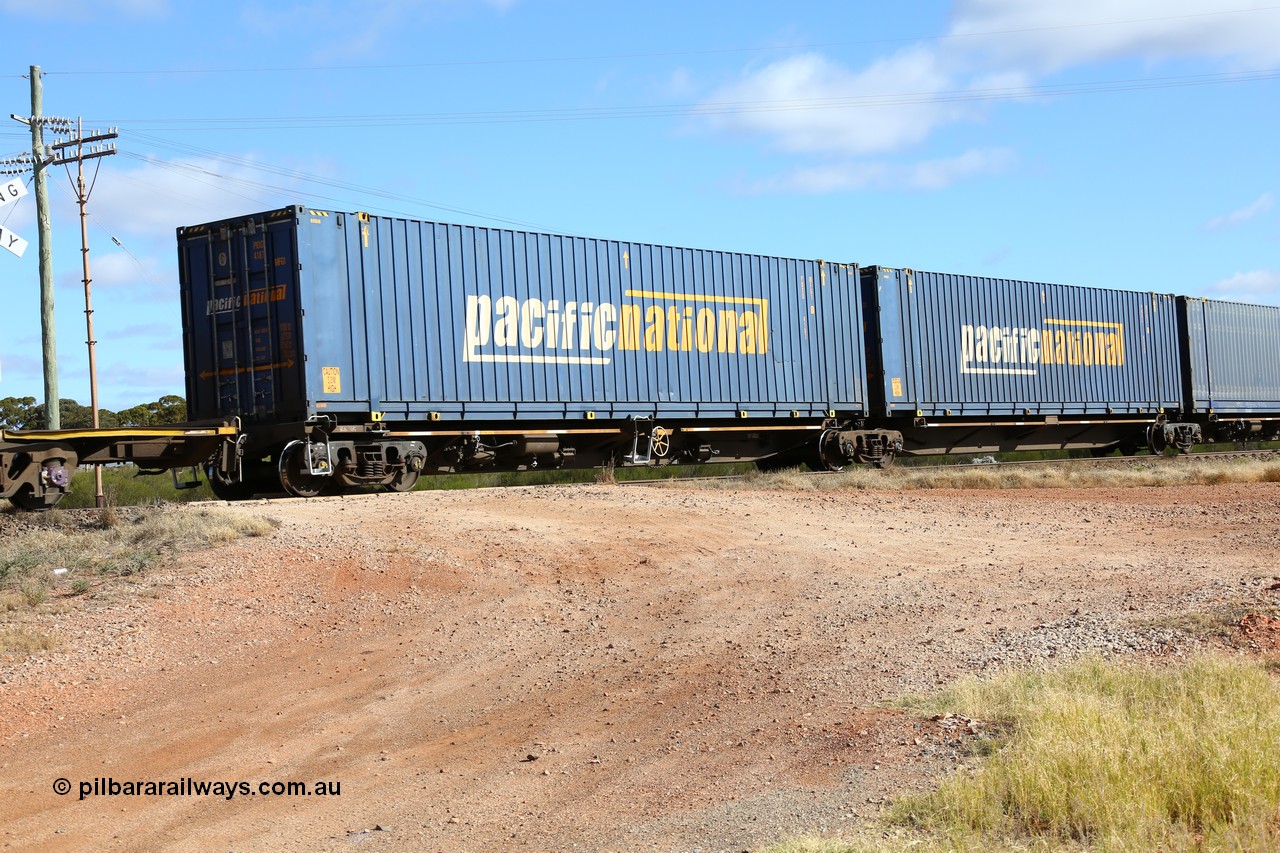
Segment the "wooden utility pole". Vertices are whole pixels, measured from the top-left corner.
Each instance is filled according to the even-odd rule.
[[[77,163],[77,179],[75,183],[79,209],[82,244],[82,262],[87,338],[92,418],[92,428],[99,429],[100,422],[96,368],[96,341],[93,330],[93,313],[91,297],[91,283],[87,226],[87,204],[93,185],[86,187],[84,169],[84,160],[116,154],[114,145],[95,146],[86,152],[85,144],[117,138],[118,134],[113,127],[105,133],[95,132],[87,138],[84,134],[82,119],[77,119],[75,137],[49,146],[55,152],[48,162],[55,164]],[[100,508],[105,506],[101,466],[94,465],[96,506]],[[71,148],[75,149],[75,155],[65,153]]]
[[[41,319],[46,423],[46,429],[60,429],[60,401],[58,389],[56,355],[56,340],[54,318],[54,294],[52,264],[51,229],[45,170],[43,131],[46,121],[42,114],[42,87],[40,66],[32,65],[30,70],[31,116],[29,122],[32,138],[34,181],[37,211]]]
[[[29,167],[33,171],[37,211],[45,396],[46,429],[61,429],[57,378],[50,218],[45,170],[49,165],[65,165],[76,161],[78,168],[75,184],[81,221],[82,259],[92,415],[92,426],[99,429],[100,421],[96,374],[96,360],[87,229],[87,203],[93,185],[86,186],[83,161],[117,153],[113,145],[101,145],[85,150],[86,143],[100,142],[118,137],[116,130],[85,136],[81,119],[74,123],[64,118],[45,117],[42,112],[42,87],[40,66],[30,66],[32,111],[30,117],[10,116],[30,127],[32,136],[32,153],[29,161],[22,158],[0,162],[0,174],[19,173]],[[46,125],[69,134],[75,129],[74,135],[49,146],[53,153],[46,156],[43,132]],[[100,468],[95,467],[96,498],[99,508],[105,504]]]
[[[40,294],[46,425],[47,429],[60,429],[60,402],[58,392],[54,314],[54,297],[50,217],[45,169],[49,163],[44,153],[43,132],[46,125],[65,130],[70,130],[70,122],[66,119],[44,116],[42,112],[42,87],[40,66],[32,65],[30,69],[31,115],[27,117],[11,115],[13,119],[29,126],[32,138],[32,152],[30,166],[33,172],[37,211]],[[15,171],[10,167],[6,172],[11,174]],[[9,161],[8,166],[20,165]]]

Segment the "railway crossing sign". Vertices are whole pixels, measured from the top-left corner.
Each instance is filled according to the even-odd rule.
[[[0,247],[21,258],[27,247],[28,242],[10,230],[0,227]],[[24,184],[21,179],[14,179],[0,185],[0,208],[28,194]]]
[[[18,179],[14,179],[0,185],[0,206],[4,206],[28,194],[23,179]]]
[[[15,233],[0,226],[0,247],[12,253],[21,259],[28,245],[28,241],[22,238]]]

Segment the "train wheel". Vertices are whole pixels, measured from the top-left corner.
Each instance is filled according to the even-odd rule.
[[[420,472],[407,469],[396,474],[390,483],[386,484],[385,489],[390,492],[408,492],[413,490],[419,480]]]
[[[282,453],[278,465],[280,483],[286,492],[293,496],[310,498],[319,495],[329,483],[330,477],[312,475],[309,470],[306,445],[300,442],[289,444]]]
[[[248,499],[254,494],[255,490],[254,484],[245,482],[229,483],[224,482],[211,472],[207,472],[209,486],[215,497],[225,501],[236,501]]]
[[[880,457],[874,460],[874,467],[881,469],[886,469],[892,466],[897,455],[891,450],[885,450]]]
[[[269,493],[276,490],[276,475],[269,465],[246,462],[241,473],[243,479],[233,482],[223,480],[212,465],[206,467],[205,472],[211,491],[219,500],[232,501],[246,500],[258,493]]]
[[[840,445],[838,430],[832,429],[825,429],[819,436],[816,447],[811,450],[806,461],[810,468],[815,471],[838,472],[844,471],[846,462]]]

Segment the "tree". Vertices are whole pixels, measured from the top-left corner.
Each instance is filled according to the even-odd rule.
[[[38,405],[34,397],[7,397],[0,400],[0,429],[12,431],[37,428],[43,424],[43,407]]]
[[[186,417],[186,403],[183,397],[167,394],[156,401],[131,407],[117,413],[107,409],[99,409],[99,427],[104,428],[150,426],[183,422]],[[0,428],[10,431],[46,429],[44,404],[38,404],[34,397],[7,397],[0,400]],[[86,429],[92,427],[92,409],[68,398],[60,400],[62,429]]]
[[[61,428],[65,430],[92,428],[92,408],[80,404],[73,399],[64,398],[59,400],[59,409],[61,416]]]
[[[150,426],[181,422],[186,419],[186,402],[184,398],[174,395],[164,395],[157,401],[131,407],[117,413],[120,426]]]

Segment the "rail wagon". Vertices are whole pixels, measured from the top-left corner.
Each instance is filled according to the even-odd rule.
[[[859,428],[868,408],[858,273],[856,265],[372,216],[296,206],[179,229],[178,238],[189,409],[194,418],[236,421],[242,433],[237,447],[209,470],[215,491],[228,497],[280,486],[294,495],[314,495],[327,488],[379,485],[409,490],[422,472],[753,460],[797,451],[829,465],[892,459],[901,439],[892,430]]]
[[[1216,441],[1280,438],[1280,307],[1178,296],[1179,322],[1185,345],[1182,350],[1186,410],[1203,426],[1207,436]]]
[[[868,335],[872,421],[894,425],[903,434],[905,451],[913,454],[1089,448],[1104,452],[1117,446],[1129,451],[1147,443],[1157,450],[1173,444],[1186,450],[1200,438],[1199,425],[1182,419],[1183,396],[1179,364],[1181,346],[1174,296],[1167,295],[872,266],[861,270]]]
[[[0,433],[0,494],[24,509],[48,509],[66,494],[75,465],[130,461],[152,471],[202,467],[215,494],[228,500],[279,490],[299,497],[368,486],[408,491],[424,473],[751,461],[764,468],[803,464],[826,471],[857,463],[887,466],[898,455],[1061,449],[1184,451],[1201,441],[1280,437],[1280,309],[1176,296],[471,226],[291,206],[177,229],[189,423],[142,429]]]

